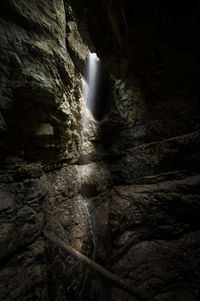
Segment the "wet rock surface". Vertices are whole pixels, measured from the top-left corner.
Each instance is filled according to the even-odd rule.
[[[108,206],[109,180],[109,173],[103,163],[91,163],[87,165],[64,167],[56,172],[50,172],[47,177],[51,187],[50,189],[48,207],[48,221],[46,226],[47,230],[52,232],[78,250],[92,259],[103,262],[107,259],[108,246],[106,242],[109,236],[108,221],[108,216],[109,210]],[[94,289],[94,285],[90,284],[94,276],[91,275],[91,272],[82,265],[65,254],[54,249],[50,249],[50,259],[49,272],[51,275],[51,292],[53,300],[59,300],[67,296],[71,300],[84,300],[90,296],[90,290]]]
[[[1,243],[0,252],[0,300],[51,300],[51,292],[53,261],[58,268],[61,258],[58,251],[50,249],[42,237],[42,232],[50,219],[48,208],[52,208],[55,202],[61,202],[69,199],[73,207],[80,190],[80,182],[77,176],[77,166],[67,165],[78,160],[80,154],[81,136],[81,77],[69,53],[66,31],[66,14],[63,1],[51,2],[32,2],[14,1],[3,1],[1,5],[0,22],[1,39],[0,48],[0,64],[1,68],[0,77],[1,86],[0,119],[0,163],[1,167],[0,176],[0,239]],[[56,300],[66,298],[67,290],[59,284]],[[55,215],[59,209],[65,210],[67,206],[59,203],[58,209],[55,204]],[[74,218],[70,211],[66,211],[69,225]],[[51,182],[50,172],[52,172],[59,183]],[[55,216],[55,222],[64,223],[64,215],[59,219]],[[71,35],[79,35],[75,24]],[[56,194],[51,192],[51,185],[55,185]],[[58,273],[63,278],[67,269],[63,273],[61,268]],[[63,173],[62,165],[68,166]],[[86,239],[90,238],[90,233],[86,233]],[[58,260],[50,260],[55,256]],[[86,45],[82,44],[83,48],[87,49]],[[73,225],[77,226],[77,219]],[[88,227],[88,220],[84,221]],[[64,231],[71,230],[66,227]],[[52,227],[55,233],[57,229]],[[88,246],[89,253],[90,240]],[[71,262],[68,257],[67,262]]]
[[[11,1],[2,1],[0,16],[0,81],[1,85],[0,124],[0,299],[5,301],[16,300],[64,300],[77,301],[137,300],[120,290],[110,287],[107,281],[97,276],[66,254],[45,241],[42,235],[44,229],[51,231],[61,239],[115,273],[123,279],[160,300],[197,300],[199,296],[200,279],[199,266],[200,237],[199,220],[200,207],[199,202],[200,183],[199,138],[199,45],[197,41],[199,24],[197,4],[189,6],[182,4],[183,14],[176,3],[172,8],[169,3],[148,2],[110,1],[90,3],[86,1],[73,0],[71,4],[77,15],[66,1]],[[98,122],[87,108],[83,119],[81,88],[84,63],[88,50],[85,40],[93,51],[95,48],[110,76],[110,91],[102,120]]]

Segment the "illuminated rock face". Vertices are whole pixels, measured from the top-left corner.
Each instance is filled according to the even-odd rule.
[[[1,73],[0,134],[0,216],[0,239],[1,243],[0,252],[1,267],[0,272],[0,300],[77,300],[78,296],[84,295],[86,291],[90,291],[90,276],[85,268],[70,258],[47,246],[41,231],[46,228],[92,258],[95,250],[95,258],[105,261],[107,256],[107,247],[104,240],[108,241],[108,191],[111,183],[109,170],[102,159],[105,152],[101,139],[101,128],[88,109],[86,120],[87,126],[83,127],[81,112],[82,100],[81,94],[83,69],[88,53],[88,47],[82,41],[75,18],[69,5],[60,1],[53,2],[37,1],[12,1],[2,3],[0,29],[1,33],[0,58]],[[83,204],[87,201],[87,207]]]
[[[25,160],[31,162],[41,162],[42,164],[55,165],[65,160],[72,160],[77,157],[79,153],[80,135],[80,85],[80,81],[76,73],[75,66],[71,58],[66,45],[66,24],[65,11],[63,1],[58,1],[54,4],[48,5],[43,0],[39,5],[37,1],[28,2],[20,0],[2,4],[1,35],[2,35],[1,48],[1,84],[2,88],[1,93],[1,135],[1,151],[0,156],[1,164],[6,167],[9,163],[13,168],[14,164],[18,165]],[[5,161],[9,155],[9,162]],[[74,128],[76,124],[76,131]]]
[[[199,223],[199,120],[199,46],[197,42],[199,23],[196,6],[186,7],[182,4],[183,15],[178,7],[152,1],[144,5],[143,1],[134,2],[128,1],[96,1],[88,6],[87,1],[72,0],[72,5],[77,15],[76,19],[70,5],[61,1],[2,1],[0,26],[1,38],[0,48],[1,84],[0,120],[0,260],[0,300],[91,300],[135,300],[124,293],[109,287],[107,283],[91,274],[81,265],[44,242],[42,234],[44,228],[55,233],[60,238],[90,257],[94,257],[94,240],[96,260],[126,280],[162,300],[194,300],[193,295],[199,297],[199,246],[200,242]],[[88,52],[88,47],[100,57],[110,77],[109,95],[105,104],[106,110],[100,121],[95,119],[87,108],[84,127],[81,115],[82,98],[81,90],[84,65]],[[89,28],[91,39],[86,28],[86,22]]]

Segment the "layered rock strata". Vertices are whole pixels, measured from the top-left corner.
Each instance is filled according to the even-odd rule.
[[[194,300],[199,297],[199,212],[199,127],[199,45],[196,38],[199,33],[198,5],[195,1],[190,7],[176,3],[172,8],[169,2],[164,5],[158,1],[150,1],[144,5],[144,1],[95,1],[71,1],[79,19],[76,19],[68,3],[61,1],[34,1],[30,2],[10,0],[2,2],[0,16],[1,44],[0,48],[1,84],[0,125],[0,181],[0,212],[1,218],[0,241],[0,296],[1,300],[135,300],[124,293],[112,288],[92,274],[81,265],[54,248],[43,239],[42,232],[45,228],[98,262],[106,266],[125,280],[161,300]],[[81,76],[88,49],[82,39],[86,40],[91,50],[95,46],[110,76],[110,92],[106,115],[100,123],[87,112],[87,127],[83,129],[81,122]],[[86,29],[88,24],[94,46]]]
[[[0,175],[0,213],[1,217],[0,242],[0,300],[76,300],[84,296],[86,287],[90,287],[90,272],[66,255],[61,254],[43,239],[42,230],[46,228],[90,257],[95,253],[95,258],[103,261],[106,257],[106,249],[105,238],[108,234],[108,214],[107,195],[110,184],[110,174],[102,159],[101,151],[96,150],[100,144],[101,135],[98,123],[88,111],[88,128],[83,129],[81,111],[83,103],[81,92],[81,75],[88,52],[88,47],[82,42],[71,7],[62,1],[33,1],[29,3],[23,0],[17,1],[2,1],[0,25],[1,36],[0,57],[1,72],[0,77],[1,84],[0,155],[1,168]]]

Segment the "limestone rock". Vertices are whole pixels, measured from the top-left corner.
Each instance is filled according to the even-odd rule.
[[[197,242],[199,238],[198,223],[199,205],[198,207],[199,175],[187,178],[154,184],[145,185],[123,186],[115,187],[112,194],[112,199],[110,203],[110,225],[113,232],[113,260],[114,265],[113,270],[122,275],[124,279],[129,279],[143,289],[150,292],[155,291],[161,295],[163,287],[167,288],[169,283],[173,283],[174,289],[183,288],[189,291],[195,291],[199,284],[199,275],[191,273],[191,282],[184,279],[185,275],[196,269],[198,265],[198,258],[193,261],[193,256],[199,252],[199,247]],[[191,243],[191,247],[188,247],[187,243]],[[130,268],[124,269],[125,266]]]
[[[36,0],[29,4],[22,0],[19,2],[13,0],[8,2],[4,1],[2,4],[2,10],[0,27],[2,39],[0,48],[1,56],[0,63],[2,67],[1,78],[2,93],[1,94],[1,126],[7,131],[2,134],[1,141],[5,143],[1,145],[1,162],[5,164],[4,152],[13,157],[13,151],[20,162],[26,158],[32,162],[37,161],[44,163],[57,162],[61,160],[72,159],[78,155],[79,151],[80,135],[73,128],[75,122],[80,129],[79,121],[80,115],[78,114],[80,103],[80,82],[79,78],[75,73],[75,67],[67,49],[65,41],[66,35],[65,28],[66,26],[64,4],[61,0],[55,4],[47,5],[44,0],[38,4]],[[49,124],[50,132],[41,132],[41,124]],[[10,12],[13,16],[15,23],[12,23],[5,15]],[[68,138],[64,138],[66,131]],[[11,72],[13,77],[8,77]]]
[[[153,1],[146,3],[131,1],[68,1],[47,1],[3,0],[0,13],[0,30],[1,34],[0,53],[0,99],[0,238],[1,242],[0,253],[1,258],[0,273],[0,299],[5,300],[86,300],[91,301],[100,299],[123,300],[135,300],[122,292],[108,287],[106,283],[92,275],[80,264],[42,239],[41,234],[44,227],[85,254],[112,270],[125,280],[161,300],[186,298],[191,299],[199,298],[199,236],[199,128],[199,45],[197,39],[200,29],[197,2],[189,5],[174,3],[172,8],[170,2],[161,3]],[[95,49],[112,78],[105,117],[101,122],[96,122],[90,114],[85,115],[87,126],[82,126],[84,121],[81,117],[82,98],[81,93],[81,75],[88,48],[81,42],[91,36],[93,41],[87,44]],[[112,180],[114,184],[110,191]]]
[[[77,23],[73,21],[68,21],[67,24],[68,33],[67,34],[67,41],[70,53],[75,64],[78,69],[83,73],[85,65],[85,62],[87,58],[88,54],[88,48],[83,42],[80,35],[77,27]]]
[[[79,169],[81,185],[81,194],[87,197],[90,197],[106,191],[110,188],[111,184],[111,176],[109,171],[105,163],[100,161],[101,162],[87,164],[83,165],[80,165]]]

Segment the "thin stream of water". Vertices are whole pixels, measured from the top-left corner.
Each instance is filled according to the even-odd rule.
[[[90,108],[95,104],[95,97],[96,89],[98,82],[98,65],[99,59],[95,53],[93,53],[89,52],[88,57],[88,59],[86,65],[86,81],[83,77],[82,80],[82,96],[83,100],[82,109],[82,145],[85,138],[84,135],[85,131],[83,130],[88,126],[87,121],[87,110],[86,105]],[[92,222],[90,213],[87,202],[83,199],[83,204],[85,208],[88,218],[90,232],[92,237],[93,245],[93,252],[92,259],[95,260],[96,252],[96,245]],[[82,178],[84,178],[84,168],[82,168]]]
[[[89,210],[88,205],[85,201],[84,204],[88,217],[89,224],[91,236],[92,236],[93,244],[93,254],[92,259],[95,260],[96,250],[96,245],[95,238],[94,234],[93,229],[91,218],[91,216]]]

